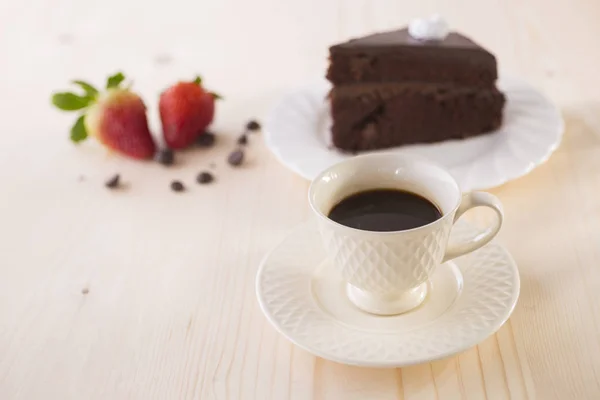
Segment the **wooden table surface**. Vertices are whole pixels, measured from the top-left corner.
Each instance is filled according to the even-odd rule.
[[[0,399],[346,399],[600,399],[600,91],[598,69],[600,58],[600,3],[594,0],[526,1],[466,0],[454,1],[342,0],[96,1],[55,0],[5,1],[0,2],[0,25],[2,142],[0,156]],[[403,25],[411,18],[434,12],[445,14],[452,27],[476,39],[498,56],[501,70],[520,75],[543,90],[562,109],[567,123],[564,141],[550,160],[527,176],[492,190],[504,203],[507,219],[500,238],[519,264],[522,282],[521,296],[513,316],[499,332],[476,347],[450,359],[403,369],[370,369],[344,366],[318,358],[290,344],[267,323],[255,300],[254,279],[261,257],[309,214],[306,201],[307,182],[281,166],[267,150],[260,135],[251,138],[246,166],[234,171],[224,160],[248,118],[263,118],[282,92],[324,75],[328,44],[357,35]],[[125,71],[145,98],[155,127],[157,93],[172,82],[202,73],[207,85],[223,94],[214,128],[222,137],[216,149],[181,153],[178,166],[169,169],[112,155],[92,142],[75,147],[67,139],[72,117],[50,108],[48,95],[78,77],[98,83],[115,70]],[[208,188],[194,184],[194,176],[214,161],[217,182]],[[104,180],[118,171],[128,187],[112,193],[103,186]],[[171,179],[182,179],[190,189],[180,196],[168,190]],[[486,218],[474,211],[470,220]]]

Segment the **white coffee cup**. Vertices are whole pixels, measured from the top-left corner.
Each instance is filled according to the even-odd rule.
[[[364,311],[375,314],[388,315],[403,313],[420,305],[427,295],[427,281],[438,265],[447,261],[478,249],[490,241],[499,232],[503,219],[502,203],[494,196],[484,192],[471,192],[463,195],[457,183],[446,170],[422,158],[405,156],[392,153],[377,153],[349,158],[325,170],[314,179],[309,189],[309,203],[317,218],[324,247],[336,269],[347,283],[347,294],[351,302]],[[441,212],[441,218],[429,224],[412,229],[392,232],[380,232],[361,230],[345,226],[328,218],[328,214],[335,205],[345,198],[355,193],[373,189],[400,189],[420,195],[435,204]],[[497,218],[485,232],[463,243],[448,244],[451,229],[456,220],[468,210],[479,206],[489,207],[495,211]]]

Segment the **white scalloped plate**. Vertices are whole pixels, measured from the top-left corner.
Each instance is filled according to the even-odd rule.
[[[378,316],[365,313],[354,307],[346,297],[344,283],[333,271],[327,261],[316,224],[312,221],[299,227],[265,257],[256,277],[256,292],[261,309],[276,329],[296,345],[320,357],[345,364],[375,367],[400,367],[445,358],[473,347],[498,330],[510,316],[518,299],[520,283],[517,267],[508,251],[494,241],[470,254],[438,267],[429,281],[428,297],[420,307],[407,313],[395,316]],[[459,223],[453,228],[451,240],[463,240],[479,233],[466,223]]]
[[[456,178],[463,191],[480,190],[497,186],[526,174],[547,160],[560,143],[564,127],[562,116],[555,106],[533,87],[518,78],[503,76],[498,80],[498,86],[507,96],[503,126],[494,133],[463,140],[451,140],[439,143],[414,145],[399,147],[394,151],[423,155],[446,167]],[[326,96],[331,87],[325,80],[299,89],[285,96],[272,110],[265,123],[265,133],[267,146],[283,164],[305,178],[311,180],[321,171],[351,155],[335,150],[329,145],[331,120]]]

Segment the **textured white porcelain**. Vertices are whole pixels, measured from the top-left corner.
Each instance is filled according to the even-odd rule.
[[[509,317],[517,301],[519,290],[518,270],[509,253],[500,245],[493,241],[476,251],[441,265],[433,274],[428,283],[429,294],[421,306],[407,313],[384,317],[362,312],[352,305],[345,293],[345,283],[333,269],[321,242],[316,224],[312,221],[297,228],[267,255],[260,266],[256,279],[256,293],[261,308],[267,318],[280,333],[300,347],[318,356],[341,363],[375,367],[400,367],[444,358],[471,348],[498,330]],[[450,242],[464,242],[480,233],[472,227],[459,222],[452,231]]]
[[[480,190],[494,187],[526,174],[546,160],[560,143],[564,127],[563,120],[557,108],[538,91],[522,80],[501,74],[498,85],[507,97],[503,126],[492,134],[461,140],[451,140],[439,143],[404,146],[393,149],[400,154],[415,154],[424,156],[442,165],[455,177],[463,191]],[[330,130],[331,122],[327,97],[330,86],[326,81],[320,81],[289,93],[272,109],[263,126],[268,147],[284,165],[307,179],[312,180],[324,169],[353,155],[331,149]]]
[[[426,295],[426,282],[440,263],[475,250],[489,242],[498,232],[502,224],[503,214],[501,203],[494,195],[480,192],[472,192],[463,196],[458,185],[450,174],[442,168],[421,157],[405,156],[393,153],[380,153],[354,157],[338,163],[322,172],[312,183],[309,190],[309,203],[317,219],[324,246],[337,271],[349,284],[347,292],[350,299],[358,307],[368,312],[386,315],[401,313],[418,306]],[[392,232],[377,232],[355,229],[337,223],[327,217],[331,209],[344,198],[361,191],[380,188],[406,190],[423,196],[436,205],[442,214],[441,218],[429,224],[412,229]],[[487,231],[477,237],[463,243],[447,244],[451,229],[455,221],[466,211],[476,206],[485,206],[495,210],[497,217]]]

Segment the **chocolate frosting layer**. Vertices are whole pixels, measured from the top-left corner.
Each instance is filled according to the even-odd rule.
[[[470,39],[456,32],[452,32],[442,40],[418,40],[409,35],[407,27],[399,30],[374,34],[339,44],[330,47],[330,65],[327,72],[327,78],[335,85],[368,82],[393,82],[412,81],[461,84],[466,86],[493,87],[497,77],[496,59],[492,54]]]
[[[409,33],[407,28],[397,30],[377,33],[363,37],[352,39],[346,42],[335,45],[330,47],[330,51],[334,52],[338,50],[342,51],[347,50],[355,50],[359,49],[367,51],[378,51],[392,48],[405,47],[425,49],[434,49],[438,51],[441,49],[450,49],[455,50],[459,49],[468,50],[474,50],[488,53],[485,49],[470,39],[456,32],[451,32],[444,40],[418,40],[413,38]]]

